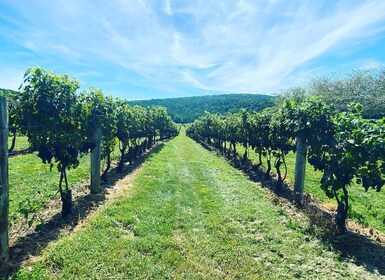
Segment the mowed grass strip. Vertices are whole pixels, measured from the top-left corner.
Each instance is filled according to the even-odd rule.
[[[130,191],[124,196],[107,205],[92,217],[87,225],[72,235],[64,237],[54,244],[44,254],[40,262],[30,269],[19,270],[14,279],[152,279],[280,279],[301,278],[336,279],[340,278],[355,279],[369,279],[377,276],[348,261],[342,260],[337,253],[321,243],[317,238],[304,234],[304,227],[292,221],[282,208],[273,204],[266,191],[246,179],[243,174],[229,165],[225,160],[206,150],[183,134],[164,145],[163,149],[153,154],[141,168]]]

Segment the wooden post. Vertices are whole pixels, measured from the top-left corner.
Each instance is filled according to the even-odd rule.
[[[8,170],[8,114],[7,101],[5,97],[0,97],[0,267],[6,265],[9,259],[9,193]]]
[[[306,169],[306,160],[307,146],[300,138],[296,138],[296,157],[295,172],[294,193],[294,199],[297,204],[301,205],[302,200],[302,196],[304,188],[305,175]]]
[[[100,179],[101,157],[101,129],[97,128],[94,133],[93,138],[94,136],[95,145],[96,145],[94,149],[92,150],[91,155],[91,180],[90,189],[91,193],[96,193],[100,191]]]

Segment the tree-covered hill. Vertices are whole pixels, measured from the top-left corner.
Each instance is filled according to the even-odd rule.
[[[192,122],[199,117],[203,115],[205,111],[212,113],[225,114],[238,112],[242,107],[249,111],[259,111],[267,107],[274,106],[276,97],[268,95],[258,94],[223,94],[221,95],[213,95],[189,97],[173,98],[159,99],[143,100],[129,101],[129,105],[138,105],[146,107],[149,106],[161,106],[166,107],[169,114],[173,119],[175,121],[179,123],[187,123]],[[11,98],[19,92],[12,90],[0,88],[0,96],[3,95]]]
[[[221,95],[215,95],[191,97],[172,98],[162,99],[141,100],[137,101],[130,101],[129,104],[134,105],[147,106],[156,105],[166,107],[170,116],[172,117],[174,121],[181,123],[187,123],[192,122],[198,117],[203,115],[205,111],[212,113],[224,114],[237,112],[239,109],[244,108],[249,111],[258,111],[274,105],[274,101],[275,97],[267,95],[257,94],[225,94]]]
[[[17,94],[19,92],[12,90],[8,89],[4,89],[0,88],[0,96],[3,96],[10,97]]]

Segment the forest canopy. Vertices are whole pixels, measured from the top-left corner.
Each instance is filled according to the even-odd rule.
[[[305,86],[292,88],[281,92],[281,96],[293,98],[300,100],[310,96],[314,96],[322,98],[325,102],[334,107],[337,112],[341,112],[346,111],[352,102],[357,102],[363,105],[363,117],[370,119],[378,119],[385,116],[385,68],[372,68],[374,69],[356,70],[347,74],[338,74],[327,76],[314,78],[309,81]]]
[[[138,105],[146,107],[149,106],[161,106],[166,107],[169,114],[175,122],[182,123],[188,123],[192,122],[199,117],[204,115],[205,112],[221,114],[233,113],[237,112],[242,108],[248,111],[260,111],[267,107],[275,106],[275,97],[270,95],[254,94],[223,94],[221,95],[215,95],[177,98],[157,99],[133,101],[128,102],[131,105]]]

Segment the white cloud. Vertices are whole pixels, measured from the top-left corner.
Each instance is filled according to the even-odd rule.
[[[272,91],[296,82],[296,75],[301,78],[307,73],[313,73],[313,69],[307,67],[313,60],[334,52],[343,55],[345,49],[362,45],[383,33],[385,18],[385,1],[378,0],[368,1],[350,1],[332,2],[306,1],[290,2],[275,0],[260,1],[246,0],[231,1],[201,0],[164,1],[148,0],[126,1],[120,0],[108,1],[86,1],[65,0],[56,2],[34,1],[27,6],[14,0],[11,5],[19,14],[21,19],[11,21],[17,32],[10,32],[4,27],[0,27],[0,34],[26,49],[38,54],[43,54],[57,60],[65,60],[69,63],[85,65],[89,69],[94,69],[97,63],[109,64],[135,73],[151,86],[169,88],[184,86],[189,86],[218,91],[249,92]],[[31,12],[32,7],[40,11],[40,13]],[[6,16],[0,12],[0,16],[7,21]]]
[[[95,76],[99,77],[103,76],[100,72],[94,71],[88,71],[84,72],[81,72],[76,74],[77,77],[91,76]]]
[[[170,16],[174,14],[173,13],[171,5],[171,0],[164,0],[164,10],[166,14]]]

